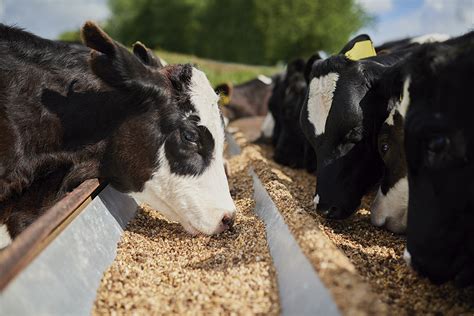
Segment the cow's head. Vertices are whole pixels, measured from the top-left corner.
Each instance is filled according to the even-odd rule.
[[[408,184],[406,168],[406,162],[404,146],[404,124],[407,108],[409,101],[408,88],[410,81],[408,77],[404,82],[403,95],[407,97],[400,99],[395,94],[389,101],[389,107],[390,113],[381,128],[378,137],[378,152],[384,163],[383,174],[376,197],[371,207],[371,221],[376,226],[384,226],[389,230],[396,233],[404,233],[406,229],[408,201]],[[398,81],[390,83],[396,85],[402,85]]]
[[[288,66],[285,77],[283,87],[282,99],[276,115],[280,125],[280,133],[275,148],[274,158],[276,162],[296,168],[300,168],[304,167],[304,148],[306,141],[305,137],[301,130],[299,123],[300,112],[306,93],[307,84],[304,75],[305,62],[301,58],[291,62]]]
[[[428,277],[435,283],[441,283],[453,278],[459,285],[474,284],[474,130],[472,101],[474,97],[472,86],[472,75],[474,71],[474,32],[470,33],[447,44],[429,44],[416,54],[410,66],[411,80],[408,88],[409,104],[405,126],[405,141],[410,199],[408,208],[407,239],[407,257],[411,259],[411,264],[419,273]]]
[[[140,202],[147,203],[161,212],[169,219],[180,222],[189,233],[216,234],[231,226],[235,211],[235,207],[230,195],[224,168],[223,154],[224,144],[224,130],[222,118],[218,106],[218,97],[212,88],[204,73],[189,65],[176,65],[161,67],[160,63],[140,42],[134,46],[133,54],[113,40],[96,25],[90,22],[84,25],[82,32],[84,43],[91,48],[90,66],[93,72],[112,89],[126,96],[125,101],[117,105],[117,112],[124,112],[121,124],[110,131],[112,136],[106,143],[105,155],[101,168],[103,176],[117,189],[129,193]]]
[[[384,103],[378,93],[372,90],[387,67],[376,58],[363,59],[374,54],[369,36],[362,35],[349,42],[339,54],[323,60],[316,60],[309,71],[309,85],[306,100],[301,113],[301,125],[305,134],[312,144],[317,156],[317,183],[315,202],[319,213],[330,218],[344,218],[352,214],[358,206],[363,195],[381,178],[382,162],[377,152],[376,140],[379,128],[385,119],[387,108],[379,105]]]
[[[273,146],[276,146],[281,133],[281,119],[280,114],[284,97],[285,87],[285,72],[275,76],[274,83],[271,95],[268,102],[268,113],[262,125],[262,135],[267,138],[271,136],[271,142]]]

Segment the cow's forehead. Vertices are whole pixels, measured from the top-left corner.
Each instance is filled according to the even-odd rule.
[[[218,107],[218,102],[219,98],[212,87],[204,73],[196,68],[193,68],[189,88],[190,99],[200,119],[200,123],[199,124],[204,126],[208,129],[215,139],[216,145],[221,146],[224,141],[224,134],[220,111]]]
[[[309,86],[308,101],[308,118],[314,128],[315,134],[317,137],[325,132],[326,122],[333,103],[334,94],[339,77],[339,73],[332,72],[312,79]]]

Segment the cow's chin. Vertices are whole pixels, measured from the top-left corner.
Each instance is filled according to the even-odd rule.
[[[225,229],[221,222],[225,212],[223,211],[215,211],[212,215],[200,213],[192,210],[201,209],[199,206],[180,209],[172,206],[166,201],[157,197],[153,193],[152,197],[143,193],[137,193],[131,194],[139,204],[146,204],[156,210],[166,218],[167,220],[180,223],[186,232],[193,236],[200,235],[211,235],[218,234],[224,231]]]
[[[407,177],[400,179],[384,196],[380,188],[371,206],[371,221],[373,225],[380,227],[385,226],[388,230],[398,234],[402,234],[406,232],[407,220],[408,196],[408,188]]]

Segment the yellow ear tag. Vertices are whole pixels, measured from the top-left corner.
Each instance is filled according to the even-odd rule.
[[[224,94],[223,93],[220,97],[219,104],[222,106],[227,106],[230,102],[230,97]]]
[[[376,53],[373,45],[371,41],[370,40],[366,40],[364,41],[356,42],[351,50],[347,51],[344,55],[349,59],[356,61],[364,58],[376,56]]]

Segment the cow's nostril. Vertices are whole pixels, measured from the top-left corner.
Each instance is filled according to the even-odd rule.
[[[222,223],[227,229],[231,229],[234,223],[234,216],[232,215],[224,215],[224,217],[222,219]]]

